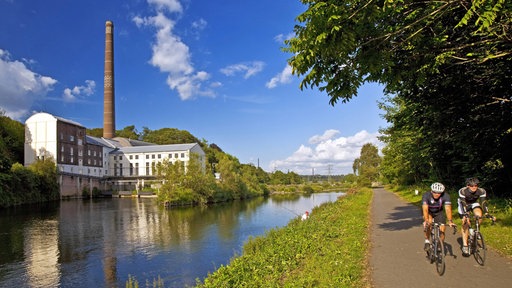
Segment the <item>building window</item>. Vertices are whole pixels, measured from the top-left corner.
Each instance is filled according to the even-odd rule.
[[[175,153],[175,157],[173,157],[177,159],[178,157],[178,153]]]
[[[73,149],[74,151],[73,147],[70,147],[70,154],[72,157],[74,153]]]
[[[133,164],[132,163],[128,164],[130,165],[129,170],[130,171],[129,174],[131,177],[133,174]]]
[[[122,160],[122,156],[119,156],[119,160]]]
[[[155,159],[155,154],[152,154],[152,159]]]
[[[146,162],[146,176],[149,176],[150,175],[149,170],[150,169],[149,162]]]
[[[114,164],[114,176],[117,176],[117,164]]]
[[[117,160],[117,156],[114,155],[113,158],[115,160]]]
[[[135,175],[138,175],[139,167],[139,163],[135,163]]]
[[[70,135],[70,138],[69,138],[71,142],[74,142],[74,136],[72,135]]]
[[[149,159],[149,155],[146,155],[146,159]]]
[[[161,154],[158,154],[157,158],[160,159],[161,159]]]
[[[181,153],[181,158],[185,158],[185,153]]]
[[[129,159],[132,160],[133,159],[133,155],[129,155]]]
[[[119,170],[120,174],[118,175],[123,176],[123,164],[122,163],[118,165],[120,165],[119,168],[120,166]]]
[[[135,159],[138,160],[139,159],[139,155],[135,155]]]

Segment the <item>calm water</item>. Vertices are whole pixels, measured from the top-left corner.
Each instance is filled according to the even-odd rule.
[[[207,207],[165,209],[156,204],[155,198],[119,198],[96,200],[72,200],[43,206],[33,206],[0,211],[0,287],[124,287],[129,275],[133,275],[144,288],[147,280],[152,284],[153,279],[162,278],[166,287],[182,287],[195,285],[197,279],[203,279],[221,265],[227,264],[231,258],[241,251],[244,242],[251,236],[263,235],[269,229],[285,226],[291,219],[296,218],[305,211],[326,202],[334,201],[343,193],[321,193],[308,196],[298,196],[293,199],[264,198]]]

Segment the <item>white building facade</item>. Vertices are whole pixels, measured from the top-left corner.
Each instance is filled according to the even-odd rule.
[[[92,193],[94,187],[101,191],[117,192],[139,190],[149,183],[157,181],[153,175],[156,164],[166,159],[170,162],[181,161],[187,166],[191,153],[195,153],[204,166],[206,155],[198,143],[185,144],[157,145],[145,142],[121,138],[109,139],[87,136],[85,127],[78,123],[46,113],[37,113],[28,118],[25,123],[25,148],[24,163],[26,167],[38,159],[42,160],[52,158],[57,166],[61,197],[80,197],[85,193]]]

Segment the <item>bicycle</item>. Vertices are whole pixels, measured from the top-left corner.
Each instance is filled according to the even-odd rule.
[[[486,251],[487,249],[485,243],[484,238],[480,230],[480,221],[481,217],[476,215],[473,217],[475,220],[475,229],[472,228],[472,225],[470,220],[470,216],[468,212],[466,212],[465,215],[468,219],[469,223],[468,227],[469,229],[468,243],[469,255],[473,255],[476,261],[479,265],[484,266],[486,258]],[[492,220],[492,226],[495,222],[494,217],[486,213],[485,217]]]
[[[440,227],[442,224],[433,221],[430,225],[432,226],[430,238],[430,242],[429,249],[425,252],[427,252],[427,257],[430,261],[431,264],[434,263],[436,264],[436,269],[437,273],[441,276],[443,275],[445,271],[444,244],[440,237]],[[456,233],[456,226],[453,226],[454,230],[454,233]]]

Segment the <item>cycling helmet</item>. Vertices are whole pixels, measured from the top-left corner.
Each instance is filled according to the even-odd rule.
[[[466,185],[471,186],[475,186],[479,184],[479,179],[475,177],[471,178],[466,179]]]
[[[443,184],[438,182],[431,184],[431,188],[432,192],[439,193],[440,193],[444,192],[445,188]]]

